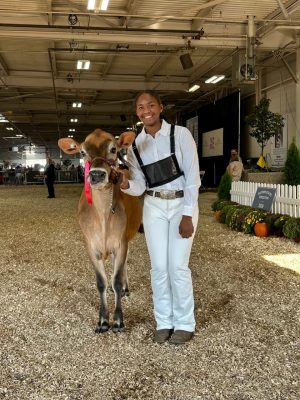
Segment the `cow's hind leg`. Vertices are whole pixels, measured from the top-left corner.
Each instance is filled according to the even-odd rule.
[[[97,287],[99,292],[100,297],[99,316],[99,321],[94,332],[99,333],[103,333],[109,331],[109,313],[107,305],[107,297],[106,293],[107,289],[107,280],[104,268],[104,264],[102,260],[97,260],[97,264],[94,264],[95,268],[96,276]]]

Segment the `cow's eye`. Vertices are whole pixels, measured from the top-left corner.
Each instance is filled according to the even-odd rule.
[[[116,147],[112,147],[110,151],[111,153],[115,154],[117,150]]]

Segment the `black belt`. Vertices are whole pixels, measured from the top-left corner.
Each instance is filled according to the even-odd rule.
[[[184,197],[184,191],[182,190],[177,191],[173,190],[165,190],[157,191],[149,190],[145,192],[147,193],[145,194],[163,199],[171,199],[180,198]]]

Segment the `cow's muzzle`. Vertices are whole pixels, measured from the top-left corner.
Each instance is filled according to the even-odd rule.
[[[88,175],[89,183],[92,185],[94,185],[106,183],[108,182],[107,171],[99,168],[96,169],[91,169]]]

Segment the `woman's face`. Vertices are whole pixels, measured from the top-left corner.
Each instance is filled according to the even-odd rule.
[[[163,109],[163,105],[154,97],[147,93],[144,93],[137,98],[136,105],[136,113],[138,117],[145,127],[150,126],[148,127],[154,126],[160,123],[160,115]]]

